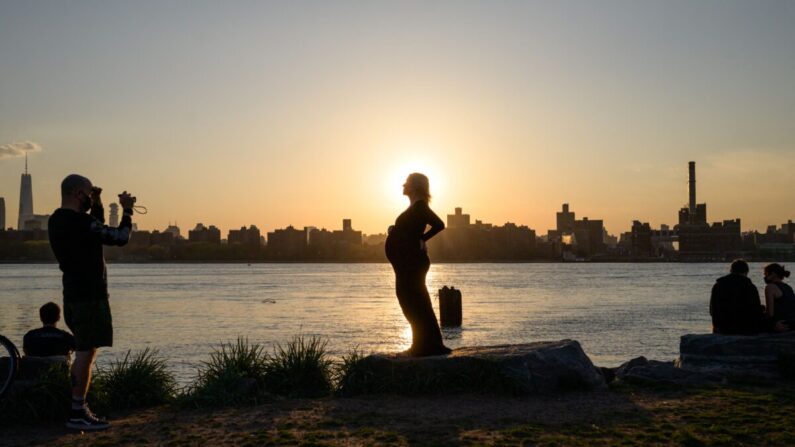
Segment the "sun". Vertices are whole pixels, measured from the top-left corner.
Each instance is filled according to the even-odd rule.
[[[430,190],[432,197],[439,197],[444,195],[445,187],[445,175],[438,165],[429,160],[418,159],[391,163],[388,172],[384,177],[383,185],[384,191],[390,202],[403,205],[407,203],[405,198],[402,194],[404,184],[409,174],[416,173],[421,173],[425,175],[429,178],[430,186]]]

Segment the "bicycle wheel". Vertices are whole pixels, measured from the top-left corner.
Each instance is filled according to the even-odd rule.
[[[0,335],[0,399],[9,391],[19,369],[20,358],[18,350],[12,342],[3,336]]]

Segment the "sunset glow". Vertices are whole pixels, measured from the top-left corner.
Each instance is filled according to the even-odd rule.
[[[200,222],[226,230],[252,224],[266,231],[291,225],[339,228],[344,217],[365,233],[382,233],[407,203],[400,186],[409,172],[421,171],[430,177],[434,208],[441,216],[460,206],[483,222],[525,224],[543,234],[555,225],[555,211],[566,201],[582,215],[602,219],[609,233],[626,232],[634,219],[672,225],[686,197],[684,164],[693,159],[699,163],[700,197],[710,204],[710,221],[740,217],[745,231],[785,222],[795,199],[790,172],[795,162],[791,117],[795,115],[793,5],[781,2],[761,8],[746,3],[684,4],[614,2],[573,4],[536,2],[474,3],[442,2],[435,9],[418,4],[236,4],[220,11],[210,4],[192,5],[188,12],[181,3],[79,5],[14,2],[0,6],[0,145],[31,141],[42,149],[29,157],[36,213],[49,213],[59,205],[58,183],[68,173],[81,172],[106,189],[108,201],[124,189],[134,192],[151,213],[136,220],[140,228],[161,230],[175,221],[185,230]],[[6,198],[7,221],[15,222],[23,158],[6,156],[0,159],[0,196]]]

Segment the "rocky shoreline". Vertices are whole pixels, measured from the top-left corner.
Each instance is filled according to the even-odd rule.
[[[376,354],[359,358],[335,395],[310,399],[273,396],[256,404],[195,408],[169,404],[112,413],[113,426],[108,432],[89,434],[69,432],[59,422],[4,427],[2,445],[285,445],[308,446],[392,445],[400,446],[473,445],[699,445],[790,445],[795,436],[795,386],[791,368],[795,344],[795,333],[753,336],[683,335],[678,360],[662,361],[637,357],[616,368],[595,367],[577,341],[569,340],[459,349],[445,357],[411,358],[394,354]]]
[[[551,394],[576,390],[602,390],[615,381],[631,381],[665,385],[689,386],[724,383],[730,380],[738,380],[766,382],[787,380],[795,377],[795,332],[752,336],[734,336],[711,334],[685,335],[681,337],[679,358],[667,361],[651,360],[641,356],[630,360],[615,368],[601,368],[594,365],[576,340],[565,340],[522,344],[461,348],[444,357],[411,358],[393,354],[375,354],[366,357],[359,362],[360,369],[343,388],[345,396],[378,393],[392,393],[412,395],[453,393],[458,392],[500,392],[518,395]]]

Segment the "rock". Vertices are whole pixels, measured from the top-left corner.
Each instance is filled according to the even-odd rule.
[[[633,359],[623,364],[615,370],[615,376],[618,380],[633,383],[646,383],[676,385],[700,385],[720,382],[721,378],[713,374],[704,373],[697,371],[686,370],[676,367],[673,361],[667,362],[663,361],[649,360],[642,356]]]
[[[616,377],[616,376],[615,372],[617,368],[599,367],[598,368],[600,371],[604,378],[605,382],[609,384],[615,381]]]
[[[546,394],[578,389],[598,389],[606,387],[605,379],[584,352],[577,341],[564,340],[552,342],[461,348],[446,356],[413,358],[397,354],[375,354],[354,361],[345,369],[341,383],[341,394],[352,395],[374,393],[429,394],[465,392],[497,392],[517,394]]]
[[[795,371],[795,332],[775,334],[765,334],[753,336],[706,334],[695,335],[691,334],[682,336],[680,342],[680,355],[676,365],[685,370],[707,372],[726,377],[746,377],[762,379],[779,379],[785,377],[792,378]]]

